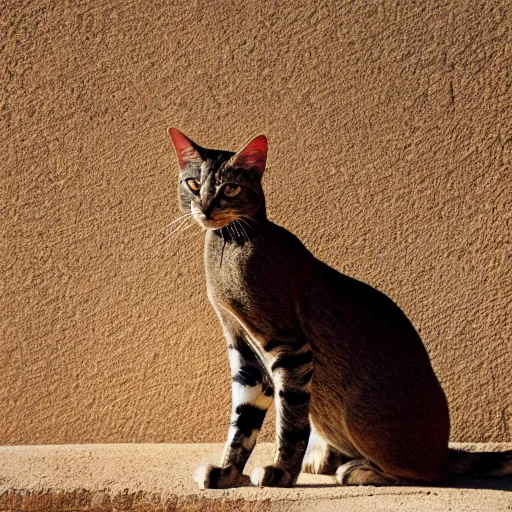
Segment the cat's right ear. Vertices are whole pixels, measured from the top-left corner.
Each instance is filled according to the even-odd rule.
[[[182,170],[190,163],[199,163],[203,161],[198,150],[198,146],[193,141],[188,138],[176,128],[169,128],[168,131],[170,137],[176,153],[180,168]]]
[[[259,135],[251,140],[245,147],[233,156],[230,160],[230,165],[242,168],[248,171],[252,170],[256,172],[259,177],[261,178],[264,172],[266,164],[268,146],[266,137],[263,135]]]

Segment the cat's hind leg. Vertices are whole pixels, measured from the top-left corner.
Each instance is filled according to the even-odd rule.
[[[320,435],[311,423],[311,431],[307,448],[302,465],[302,471],[306,473],[316,474],[335,475],[337,468],[350,459],[344,456],[324,439]]]
[[[354,459],[338,467],[336,474],[336,480],[341,485],[363,485],[386,486],[414,485],[419,483],[399,477],[387,473],[383,471],[370,461],[365,459]]]

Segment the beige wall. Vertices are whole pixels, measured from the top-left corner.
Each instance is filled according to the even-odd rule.
[[[235,150],[255,133],[266,132],[271,143],[265,184],[271,218],[297,234],[316,255],[343,272],[366,281],[387,293],[404,309],[422,335],[451,405],[454,441],[505,441],[512,436],[511,318],[512,4],[508,1],[281,1],[60,2],[36,0],[26,3],[12,2],[2,15],[0,105],[2,247],[0,443],[171,442],[223,440],[228,422],[230,378],[222,333],[205,295],[201,230],[195,226],[160,245],[166,224],[178,215],[175,187],[177,168],[165,128],[176,126],[205,146]]]

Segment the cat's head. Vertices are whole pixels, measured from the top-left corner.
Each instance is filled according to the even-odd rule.
[[[194,213],[194,217],[204,227],[210,229],[218,229],[240,218],[252,218],[266,208],[261,183],[261,179],[265,169],[267,153],[267,141],[265,136],[261,135],[254,138],[242,149],[236,153],[228,151],[206,149],[199,146],[175,128],[169,128],[169,134],[175,150],[179,165],[178,193],[181,207],[184,211]]]

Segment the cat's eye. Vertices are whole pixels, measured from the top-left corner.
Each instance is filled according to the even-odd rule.
[[[225,196],[229,197],[233,197],[239,194],[241,190],[241,186],[234,184],[229,184],[224,187],[223,192]]]
[[[189,188],[194,192],[196,192],[200,190],[200,183],[196,180],[192,178],[190,178],[186,180],[186,182]]]

